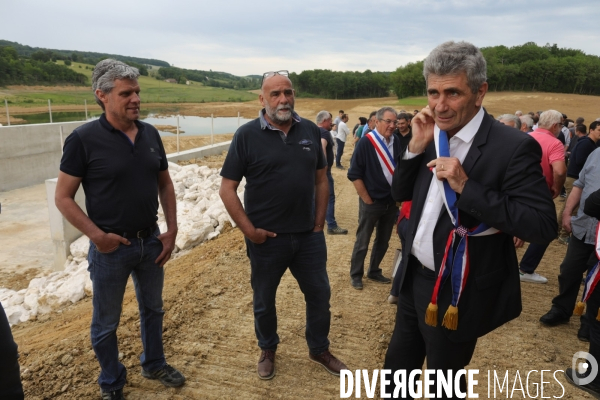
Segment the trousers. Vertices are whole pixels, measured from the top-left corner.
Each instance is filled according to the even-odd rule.
[[[154,262],[162,250],[162,243],[157,237],[159,233],[158,229],[147,238],[130,239],[130,246],[120,244],[116,250],[110,253],[100,253],[91,240],[88,256],[89,265],[88,269],[93,286],[93,311],[91,327],[91,339],[93,348],[101,368],[98,382],[103,391],[114,391],[122,388],[126,382],[126,369],[118,358],[117,330],[120,320],[123,299],[129,275],[133,281],[140,314],[140,325],[143,350],[140,359],[142,368],[150,372],[154,372],[163,368],[166,363],[163,350],[162,333],[164,311],[163,306],[162,294],[164,279],[164,269]]]

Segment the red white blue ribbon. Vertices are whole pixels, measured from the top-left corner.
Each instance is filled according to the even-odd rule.
[[[426,318],[426,322],[432,325],[437,324],[437,305],[439,293],[441,288],[449,277],[451,281],[452,297],[451,305],[455,313],[462,293],[465,288],[470,269],[468,246],[469,237],[496,234],[498,230],[481,223],[476,227],[469,229],[460,224],[456,193],[446,180],[441,181],[436,179],[443,197],[444,203],[454,226],[449,235],[447,241],[444,256],[434,288],[430,306],[435,306],[436,312],[436,318]],[[450,157],[448,134],[440,129],[439,134],[433,136],[438,157]],[[444,318],[444,326],[450,329],[456,329],[457,321],[457,315],[455,323],[448,327]]]
[[[382,168],[383,173],[386,179],[391,187],[393,174],[396,164],[394,158],[385,144],[381,138],[379,133],[375,133],[376,130],[369,132],[366,136],[373,146],[376,152],[379,161]]]

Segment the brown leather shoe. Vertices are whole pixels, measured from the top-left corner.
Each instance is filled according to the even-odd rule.
[[[257,372],[260,379],[267,380],[272,379],[275,375],[275,351],[271,350],[262,350],[258,363],[257,368]]]
[[[348,369],[346,365],[330,353],[328,349],[326,351],[318,355],[314,355],[309,352],[309,359],[314,362],[319,364],[325,368],[328,372],[334,375],[339,376],[342,369]]]

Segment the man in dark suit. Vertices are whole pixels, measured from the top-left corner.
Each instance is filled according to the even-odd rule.
[[[400,292],[395,329],[387,351],[384,369],[413,371],[422,367],[426,356],[428,369],[456,372],[469,364],[478,338],[519,315],[521,311],[520,281],[513,236],[535,243],[544,243],[556,237],[557,225],[555,209],[540,166],[541,148],[532,138],[493,120],[481,106],[487,90],[486,63],[480,51],[470,43],[446,42],[434,49],[424,62],[424,75],[426,80],[429,105],[412,119],[412,139],[398,158],[392,186],[395,201],[413,201],[406,240],[406,257],[402,259]],[[444,259],[445,271],[451,271],[448,279],[437,279]],[[462,248],[465,252],[464,258],[452,257],[452,253],[460,254]],[[464,391],[466,384],[463,374],[460,387]],[[468,248],[462,247],[468,236]]]

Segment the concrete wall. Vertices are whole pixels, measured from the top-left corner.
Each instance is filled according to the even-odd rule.
[[[71,122],[47,124],[23,125],[6,126],[0,127],[0,192],[24,187],[42,183],[46,180],[57,176],[62,154],[62,144],[60,138],[60,127],[63,126],[63,142],[70,133],[77,127],[86,122]]]
[[[64,270],[65,263],[70,253],[70,244],[77,239],[83,234],[66,220],[57,208],[54,200],[57,182],[57,178],[45,180],[51,236],[54,246],[54,270]],[[75,202],[86,212],[84,189],[80,186],[75,196]]]
[[[54,198],[55,194],[57,178],[46,180],[46,187],[48,206],[50,221],[51,236],[55,247],[54,269],[58,271],[64,269],[64,265],[67,258],[70,254],[70,246],[72,242],[79,238],[82,234],[65,219],[55,206]],[[231,142],[230,141],[207,146],[171,154],[166,155],[169,162],[183,161],[218,154],[228,150]],[[85,212],[85,197],[81,185],[74,199]]]

